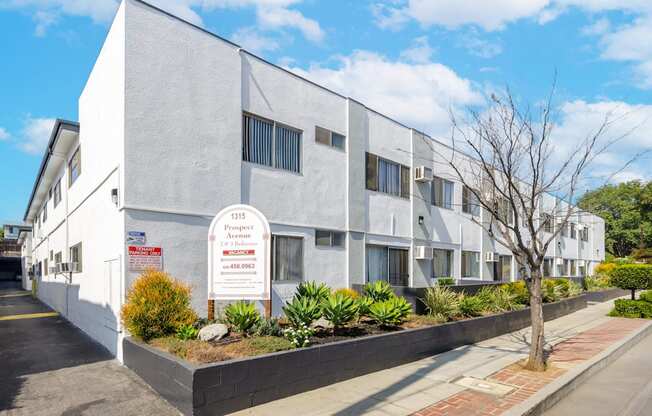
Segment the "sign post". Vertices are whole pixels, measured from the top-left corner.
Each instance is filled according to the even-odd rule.
[[[264,301],[267,316],[271,316],[271,273],[270,269],[271,249],[271,234],[269,224],[264,215],[254,207],[247,205],[232,205],[220,211],[210,224],[208,236],[208,288],[209,310],[211,309],[210,300],[259,300]]]

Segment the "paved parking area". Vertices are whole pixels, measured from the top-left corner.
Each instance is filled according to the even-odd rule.
[[[179,415],[178,411],[158,396],[137,376],[114,360],[106,350],[49,308],[15,286],[4,284],[0,288],[0,415],[14,416],[23,415],[59,415],[68,416],[91,415],[147,415],[166,416]]]

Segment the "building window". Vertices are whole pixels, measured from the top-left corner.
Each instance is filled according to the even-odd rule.
[[[557,225],[559,226],[561,231],[560,233],[562,237],[568,237],[568,228],[569,228],[567,223],[561,223]]]
[[[576,276],[577,274],[576,264],[576,260],[570,260],[570,269],[569,276]]]
[[[316,126],[315,137],[316,142],[326,145],[338,148],[344,151],[345,145],[345,136],[320,127]]]
[[[479,278],[479,261],[480,253],[473,251],[462,251],[461,274],[463,278]]]
[[[301,160],[301,131],[253,116],[244,114],[243,117],[243,133],[242,156],[244,161],[274,167],[280,169],[296,172],[300,172]]]
[[[53,189],[53,198],[54,208],[56,208],[61,201],[61,179],[59,179],[55,185]]]
[[[571,223],[569,224],[570,230],[570,238],[575,239],[577,238],[576,224],[575,223]]]
[[[58,264],[62,263],[62,254],[61,252],[57,252],[54,257],[55,265]]]
[[[47,276],[48,274],[48,259],[44,259],[43,262],[43,267],[44,269],[43,274]]]
[[[303,238],[297,237],[282,236],[274,235],[272,240],[273,248],[273,281],[303,281]]]
[[[452,271],[453,263],[453,250],[437,249],[433,249],[433,278],[452,277],[453,275]]]
[[[44,204],[42,212],[42,221],[44,224],[47,220],[48,215],[47,208],[47,200]]]
[[[438,177],[434,177],[432,183],[432,204],[436,206],[448,209],[452,209],[452,205],[454,189],[454,183],[450,181]]]
[[[478,200],[476,196],[471,189],[464,185],[463,189],[463,193],[462,208],[463,212],[476,216],[478,216],[480,212],[480,208]]]
[[[381,280],[386,281],[394,286],[408,286],[409,282],[409,251],[406,249],[401,249],[382,246],[367,245],[367,281],[370,282]]]
[[[553,259],[551,258],[544,258],[542,267],[543,277],[551,277],[552,275],[552,269]]]
[[[543,231],[548,233],[552,233],[553,231],[553,219],[552,215],[545,213],[542,214],[543,227]]]
[[[513,224],[514,218],[514,213],[507,198],[502,197],[498,199],[495,205],[498,216],[501,221],[508,224]]]
[[[83,268],[82,267],[82,244],[81,242],[70,248],[70,261],[77,264],[76,268],[76,272],[82,272]]]
[[[580,237],[582,241],[588,241],[588,228],[585,224],[580,231]]]
[[[49,255],[49,260],[52,261],[54,260],[54,254],[53,250],[50,250]]]
[[[400,164],[384,159],[372,154],[366,153],[366,185],[367,189],[398,196],[409,199],[410,175],[410,169]]]
[[[586,276],[586,266],[583,262],[582,264],[578,266],[578,275],[584,277]]]
[[[563,265],[562,269],[561,276],[569,276],[570,268],[570,260],[566,259],[563,260]]]
[[[73,184],[81,174],[82,170],[81,159],[81,149],[82,148],[78,147],[69,162],[69,187]]]
[[[342,247],[344,246],[344,237],[345,233],[341,232],[330,231],[322,230],[315,230],[315,245],[319,246]]]

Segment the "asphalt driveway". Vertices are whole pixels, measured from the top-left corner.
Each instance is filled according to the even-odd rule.
[[[158,416],[179,415],[177,411],[154,393],[140,378],[114,360],[105,349],[45,305],[19,289],[14,285],[4,282],[0,288],[0,415],[154,415]]]

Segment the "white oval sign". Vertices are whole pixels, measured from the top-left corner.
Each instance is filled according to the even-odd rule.
[[[220,211],[210,224],[208,238],[208,298],[219,300],[270,300],[270,250],[271,235],[268,221],[262,213],[250,205],[232,205]]]

